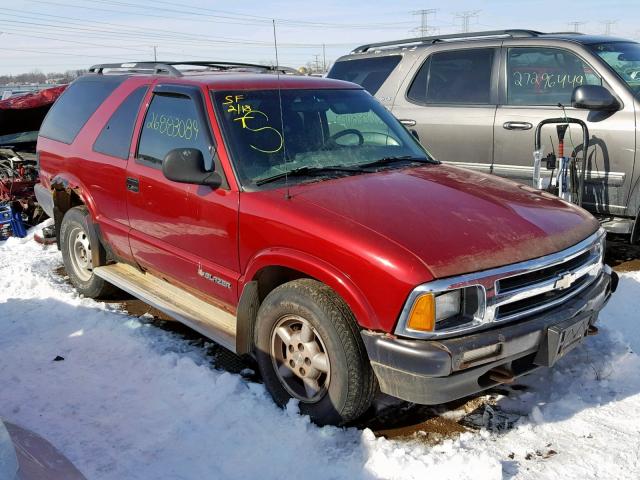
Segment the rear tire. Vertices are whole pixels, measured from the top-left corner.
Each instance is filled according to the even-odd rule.
[[[80,294],[90,298],[104,298],[114,293],[115,287],[93,273],[93,268],[102,265],[106,265],[106,252],[98,240],[87,208],[83,206],[78,206],[70,209],[66,212],[61,223],[60,232],[60,244],[65,269],[72,283]],[[98,252],[99,265],[94,265],[93,256],[94,251]]]
[[[366,411],[371,403],[376,390],[376,379],[371,367],[353,314],[341,298],[330,287],[311,279],[299,279],[277,287],[263,301],[258,312],[254,340],[257,362],[266,387],[278,405],[284,406],[293,398],[298,400],[301,413],[309,415],[316,424],[342,425],[356,419]]]

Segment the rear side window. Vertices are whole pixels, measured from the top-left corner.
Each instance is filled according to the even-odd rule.
[[[169,151],[179,148],[197,148],[202,152],[205,159],[205,167],[210,170],[212,166],[212,156],[209,151],[211,144],[207,130],[207,126],[201,124],[197,108],[193,100],[187,96],[155,94],[146,115],[142,129],[138,151],[138,159],[154,168],[161,168],[163,159]]]
[[[473,49],[457,51],[450,51],[432,54],[419,70],[407,93],[407,97],[416,103],[435,104],[489,104],[491,100],[491,85],[493,62],[495,51],[491,49]]]
[[[124,80],[124,76],[93,76],[82,78],[72,83],[50,109],[40,129],[40,135],[47,138],[69,144],[73,143],[78,133],[101,104]]]
[[[569,106],[574,88],[581,85],[601,85],[601,79],[590,67],[575,54],[566,50],[554,48],[524,47],[508,49],[507,66],[507,104],[512,105],[555,105],[561,103]]]
[[[134,90],[121,104],[111,117],[94,143],[93,150],[100,153],[126,160],[128,157],[135,121],[142,101],[147,91],[147,86]]]
[[[372,95],[376,93],[392,72],[401,60],[401,55],[390,56],[340,61],[335,63],[328,74],[328,77],[331,78],[353,82],[359,84]]]

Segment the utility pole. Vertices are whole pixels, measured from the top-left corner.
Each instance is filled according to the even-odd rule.
[[[568,25],[573,27],[573,31],[577,33],[579,33],[581,32],[580,27],[588,22],[582,21],[574,21],[572,22],[568,22]]]
[[[612,26],[617,23],[617,20],[608,20],[600,22],[605,26],[604,36],[605,35],[611,35],[612,31]]]
[[[430,32],[437,30],[437,27],[433,27],[429,26],[429,15],[435,15],[438,9],[424,9],[420,10],[414,11],[410,13],[415,16],[420,16],[420,26],[411,31],[416,31],[423,37],[428,36]]]
[[[318,73],[320,70],[320,64],[319,59],[320,55],[318,54],[313,54],[314,58],[315,70],[314,68],[315,73]]]
[[[324,42],[322,45],[323,57],[323,73],[325,73],[327,72],[326,55],[326,50]]]
[[[155,62],[157,62],[157,46],[154,45],[153,47],[154,61]]]
[[[470,19],[479,17],[480,10],[475,10],[473,11],[466,11],[456,14],[455,17],[461,19],[461,28],[462,33],[468,33],[470,29]]]

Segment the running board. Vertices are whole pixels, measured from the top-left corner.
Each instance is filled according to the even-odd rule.
[[[232,351],[236,352],[236,317],[231,314],[200,299],[184,290],[148,273],[144,273],[131,266],[121,263],[96,268],[92,271],[99,277],[136,297]]]

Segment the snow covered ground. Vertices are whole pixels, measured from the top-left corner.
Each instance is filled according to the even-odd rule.
[[[429,446],[419,435],[403,439],[376,438],[370,430],[319,428],[297,414],[295,404],[282,411],[273,405],[262,385],[214,368],[205,353],[182,338],[104,304],[81,298],[54,270],[62,263],[56,247],[45,248],[32,241],[12,239],[0,244],[0,417],[39,433],[59,448],[90,479],[375,479],[379,478],[444,479],[525,479],[640,478],[640,356],[640,272],[623,274],[618,291],[601,316],[601,333],[572,352],[553,369],[531,375],[519,382],[531,387],[498,399],[493,411],[485,410],[486,428]],[[503,417],[521,417],[511,429],[500,429]]]

